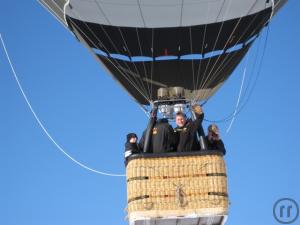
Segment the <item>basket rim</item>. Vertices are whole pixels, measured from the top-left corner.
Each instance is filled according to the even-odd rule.
[[[128,157],[126,162],[126,166],[132,160],[138,159],[157,158],[162,158],[177,157],[196,156],[203,156],[214,155],[219,156],[223,156],[225,155],[221,152],[217,150],[197,150],[199,151],[183,152],[177,152],[159,153],[144,153],[134,154]]]

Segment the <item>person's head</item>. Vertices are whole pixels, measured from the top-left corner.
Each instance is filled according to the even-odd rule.
[[[186,121],[186,115],[182,112],[177,112],[176,115],[176,125],[179,127],[183,127],[185,125]]]
[[[219,129],[217,125],[216,124],[212,124],[208,126],[208,138],[211,139],[219,139]]]
[[[132,143],[136,143],[137,141],[137,135],[134,133],[129,133],[127,136],[127,142]]]

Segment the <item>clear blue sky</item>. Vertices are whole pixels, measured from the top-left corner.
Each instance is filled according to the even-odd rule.
[[[72,35],[35,1],[20,1],[2,1],[0,9],[0,32],[3,36],[22,84],[35,110],[46,127],[59,144],[63,146],[71,155],[93,168],[109,172],[124,173],[123,158],[124,135],[132,130],[141,133],[146,123],[146,116],[124,91],[103,70],[88,52]],[[228,225],[270,225],[277,224],[272,215],[272,208],[275,201],[282,197],[292,197],[300,203],[300,181],[299,177],[300,161],[299,131],[300,119],[300,71],[299,67],[300,1],[290,0],[283,10],[274,18],[271,24],[269,37],[261,74],[250,101],[237,118],[230,133],[225,135],[228,123],[220,123],[228,153],[226,157],[228,171],[230,199],[231,203]],[[124,178],[103,177],[89,172],[74,164],[61,154],[43,133],[29,110],[16,85],[2,48],[0,48],[0,216],[0,225],[125,225],[126,189]],[[233,75],[204,108],[208,119],[222,118],[233,110],[238,94],[244,63]],[[300,224],[300,220],[294,224]]]

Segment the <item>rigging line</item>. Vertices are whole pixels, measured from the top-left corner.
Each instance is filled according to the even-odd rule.
[[[147,101],[150,102],[150,96],[147,96],[147,90],[145,86],[141,77],[140,76],[138,77],[134,77],[134,79],[136,82],[136,84],[140,85],[141,90],[143,89],[144,92],[146,97]],[[119,53],[120,55],[120,53],[115,45],[105,30],[102,25],[100,25],[102,30],[103,30],[105,34],[108,38],[112,44],[117,53]],[[129,67],[126,61],[122,61],[126,66],[129,71],[131,71],[130,65]],[[95,36],[98,40],[99,40],[97,36]],[[119,66],[121,66],[120,63],[119,64],[118,62]],[[138,78],[140,79],[137,79]]]
[[[96,4],[98,8],[102,14],[109,25],[111,25],[111,23],[107,16],[106,15],[103,9],[98,1],[94,1]]]
[[[108,57],[107,59],[121,74],[139,93],[146,99],[148,98],[142,93],[142,92],[128,77],[126,77],[126,74],[121,71],[120,70]],[[95,46],[98,46],[77,26],[76,25],[72,20],[70,20],[77,28],[77,29],[81,31],[90,42]],[[133,98],[138,104],[142,110],[149,117],[147,110],[145,109],[143,105],[138,102],[135,98]],[[106,47],[105,47],[101,41],[100,42],[107,52],[108,52]],[[110,22],[106,16],[107,15],[103,15],[105,16],[108,23],[110,24]],[[100,5],[99,4],[98,6],[101,11],[102,9]],[[64,11],[63,11],[59,8],[64,15],[65,13],[65,11]],[[92,51],[90,52],[92,52],[95,57],[97,55]],[[115,59],[112,60],[116,61],[118,63]],[[68,25],[66,21],[67,27]],[[89,48],[89,49],[91,48],[87,45]],[[66,6],[67,2],[65,5]],[[71,33],[73,34],[72,31]],[[130,95],[133,97],[131,94]],[[63,9],[65,10],[65,8]],[[80,18],[80,15],[79,16]],[[99,42],[99,39],[98,40]],[[99,62],[99,59],[98,60]],[[120,67],[120,64],[119,65]]]
[[[142,96],[148,101],[147,96],[145,96],[142,90],[138,87],[136,83],[135,83],[129,78],[130,76],[121,70],[120,69],[120,68],[124,68],[113,58],[109,57],[105,58],[117,69],[120,73],[141,95]],[[77,29],[94,45],[97,46],[77,25],[71,19],[70,21],[76,28]],[[113,63],[111,59],[113,59],[119,66],[119,67]],[[107,50],[104,45],[102,46]],[[92,50],[93,54],[96,54],[93,52]]]
[[[120,68],[123,70],[121,71],[108,57],[107,59],[120,73],[142,96],[146,99],[148,98],[139,90],[139,89],[126,75],[125,70],[123,73],[124,68],[120,66]],[[72,21],[70,20],[71,23],[80,31],[94,46],[98,46],[80,29],[73,21]],[[149,113],[144,106],[140,103],[134,98],[133,98],[138,104],[143,112],[145,113],[148,118],[150,116]],[[94,56],[96,56],[96,54],[92,51],[91,51]],[[102,46],[107,50],[104,45]],[[87,44],[88,48],[91,48],[88,46]],[[98,57],[97,59],[99,60]],[[131,95],[130,92],[129,94]],[[129,71],[128,73],[130,73]]]
[[[216,18],[216,21],[214,22],[217,22],[220,15],[225,4],[226,0],[223,0],[222,6],[221,6],[218,14]],[[224,15],[223,20],[225,17]],[[231,4],[231,3],[230,2],[230,4]]]
[[[272,4],[272,12],[270,16],[270,20],[269,18],[270,21],[274,15],[275,5],[275,0],[271,0]],[[267,3],[266,1],[265,5]],[[278,3],[280,2],[279,0]]]
[[[229,11],[229,9],[232,3],[232,0],[230,0],[230,1],[227,8],[225,13],[224,14],[222,22],[220,28],[218,32],[218,34],[214,43],[214,48],[213,46],[212,52],[216,50],[215,49],[217,45],[219,38],[225,22],[225,20],[224,20],[227,15]],[[206,75],[207,69],[210,63],[211,59],[210,57],[208,61],[208,62],[205,68],[205,70],[203,74],[203,77],[207,76]],[[204,85],[200,85],[203,83],[201,82],[199,86],[200,86],[200,90],[203,86],[204,88]],[[222,4],[222,8],[223,8],[225,4]],[[204,84],[206,80],[207,79],[205,79]]]
[[[125,73],[123,70],[124,70],[124,66],[127,67],[128,71],[131,71],[130,66],[129,68],[128,64],[124,61],[121,62],[125,64],[123,67],[120,62],[119,62],[115,59],[112,57],[110,56],[105,58],[108,60],[120,73],[121,71],[121,75],[127,79],[144,98],[148,101],[150,101],[148,97],[148,96],[144,95],[147,93],[143,86],[138,83],[137,77],[132,77],[135,79],[131,79],[129,74]],[[107,52],[109,51],[107,49],[103,43],[97,38],[100,44],[102,44],[102,45]],[[86,34],[81,30],[81,31],[84,35],[86,37],[90,40]],[[114,64],[110,58],[111,58],[115,62]],[[77,29],[81,29],[76,25]],[[122,71],[120,69],[121,67]],[[93,41],[92,43],[94,43]],[[96,44],[95,46],[97,46]],[[125,75],[126,74],[126,77]]]
[[[87,28],[97,40],[106,50],[109,54],[109,52],[105,46],[90,27],[89,26],[82,18],[78,12],[77,10],[73,10],[84,24]],[[112,41],[110,37],[107,33],[102,24],[99,24],[102,30],[105,34],[106,36],[109,40],[116,52],[116,53],[120,54],[120,53],[113,41]],[[142,79],[140,79],[142,86],[141,84],[141,88],[145,89],[143,90],[147,95],[147,92],[143,83]],[[130,69],[126,62],[127,61],[123,61],[123,62],[126,66],[129,71]],[[146,99],[149,103],[150,102],[150,98],[146,97]],[[120,62],[119,64],[118,61],[114,59],[114,61],[116,61],[121,68]],[[135,77],[135,81],[137,81],[136,79]],[[84,33],[83,30],[82,32]],[[85,36],[87,36],[86,34]],[[96,44],[95,46],[97,46]]]
[[[40,0],[42,2],[39,2],[42,7],[46,10],[60,23],[66,28],[67,28],[67,27],[66,23],[62,22],[64,21],[57,18],[60,18],[58,14],[48,5],[50,4],[47,4],[44,0]],[[67,30],[70,32],[68,28]],[[38,0],[36,0],[38,1],[40,1]]]
[[[133,80],[131,80],[129,75],[124,73],[125,72],[120,71],[120,70],[107,56],[107,59],[121,74],[128,82],[132,84],[132,85],[145,99],[149,101],[145,95],[144,95],[142,90],[138,88],[138,84],[134,84]],[[82,30],[75,22],[74,23],[70,17],[70,22],[88,39],[95,47],[97,46]],[[74,10],[74,11],[79,17],[87,27],[93,34],[96,38],[98,40],[99,44],[101,44],[107,52],[109,52],[103,43],[95,35],[91,30],[88,25],[84,22],[79,14]],[[113,58],[112,59],[120,66],[118,67],[122,67],[118,61]],[[64,13],[65,12],[60,9],[62,13],[63,12]],[[99,5],[100,9],[102,8]],[[93,54],[96,54],[93,52],[92,50]]]
[[[272,12],[268,21],[267,26],[266,37],[264,45],[264,49],[266,48],[266,44],[268,43],[266,43],[269,35],[269,31],[270,27],[269,28],[269,23],[271,20],[274,14],[275,6],[276,8],[274,0],[271,0],[272,4]],[[258,73],[254,82],[254,85],[255,87],[256,79],[258,79],[258,75],[259,75]],[[262,61],[263,59],[263,57],[265,53],[265,49],[263,52]],[[250,82],[246,89],[245,94],[248,88],[249,85],[250,87]],[[255,66],[256,64],[257,56],[255,60]],[[260,41],[259,44],[260,46]],[[258,52],[257,55],[258,57]],[[259,70],[261,69],[260,67]],[[261,39],[260,40],[261,42]]]
[[[142,57],[143,55],[141,44],[139,35],[137,27],[135,30],[136,30],[137,37],[140,51],[141,55]],[[148,79],[147,71],[146,68],[145,63],[146,62],[142,61],[145,75],[146,79]],[[146,82],[146,83],[148,90],[149,98],[151,101],[150,91],[148,82]]]
[[[107,16],[106,15],[103,9],[97,0],[96,3],[99,9],[105,18],[109,25],[111,25],[111,23]],[[129,52],[130,56],[130,59],[133,55],[131,53],[125,40],[122,32],[121,31],[120,27],[118,25],[118,29],[120,33],[124,43],[125,43],[126,48]],[[137,74],[139,74],[139,73],[135,64],[134,62],[133,64],[136,70]],[[144,23],[144,19],[142,14],[141,15]],[[139,4],[139,0],[137,0],[138,2]],[[137,81],[136,78],[135,81]],[[140,5],[139,6],[140,8]],[[140,9],[141,11],[141,8]],[[145,26],[145,23],[144,24]]]
[[[236,111],[238,112],[235,113],[235,110],[232,112],[227,116],[222,119],[216,120],[203,119],[207,122],[216,123],[223,123],[228,122],[235,116],[233,115],[237,116],[242,110],[246,104],[246,101],[243,105],[243,100],[246,95],[246,91],[241,97],[241,101],[239,102],[241,102],[240,106],[241,104],[240,109],[239,107]],[[252,94],[250,93],[249,93],[248,96]]]
[[[133,55],[132,54],[125,39],[123,35],[123,33],[120,27],[118,27],[118,29],[121,35],[123,41],[125,45],[127,50],[128,50],[130,57],[131,59]],[[133,65],[136,71],[137,76],[138,75],[137,77],[140,77],[140,75],[139,71],[136,66],[134,62],[132,62]],[[149,91],[149,87],[148,86],[148,91]],[[129,74],[131,73],[129,72],[128,72]],[[123,68],[122,70],[124,70]],[[148,83],[146,84],[148,85]]]
[[[138,83],[139,80],[140,81],[139,84],[140,82],[140,87],[142,88],[145,93],[146,96],[148,94],[147,99],[149,103],[151,99],[150,98],[149,93],[148,92],[147,94],[147,90],[144,84],[141,76],[139,76],[139,77],[135,77],[135,81]],[[115,50],[118,54],[121,54],[121,52],[119,51],[110,37],[107,33],[105,29],[104,29],[102,25],[100,25],[102,30],[103,30],[105,34],[108,38],[112,44]],[[131,70],[126,61],[123,61],[126,66],[128,70]],[[94,34],[95,37],[99,40],[97,36]],[[135,65],[132,61],[131,62]],[[140,79],[138,80],[137,78],[138,78]]]
[[[213,68],[211,69],[210,73],[211,75],[209,80],[208,78],[205,84],[205,85],[209,86],[209,84],[213,81],[215,77],[219,77],[218,76],[222,71],[231,61],[237,54],[238,53],[239,53],[237,49],[230,57],[229,53],[224,57],[220,64],[214,72],[213,71],[214,67],[216,66],[218,62],[221,57],[222,56],[219,56],[214,64]],[[253,42],[252,40],[247,46],[252,44]],[[241,40],[239,39],[236,43],[237,43]],[[213,72],[214,73],[212,75],[211,72]],[[236,46],[236,45],[237,44],[233,45]],[[247,52],[249,50],[248,48]]]
[[[135,85],[125,74],[126,71],[127,73],[126,69],[120,66],[120,68],[119,68],[108,58],[106,58],[120,73],[134,88],[138,91],[138,93],[146,99],[148,98],[144,95],[143,96],[143,92],[136,86]],[[102,66],[103,64],[100,59],[96,57],[98,56],[93,52],[91,53],[94,55],[95,55],[97,60],[101,62]],[[130,73],[132,72],[128,70],[128,73]],[[141,105],[139,102],[138,104],[141,106]],[[109,73],[111,73],[110,70]],[[131,95],[130,92],[129,94]]]
[[[231,61],[238,52],[239,51],[237,51],[233,53],[231,57],[229,55],[229,54],[226,55],[216,70],[211,76],[211,80],[207,79],[205,85],[212,81],[215,77],[219,73],[224,69],[227,64],[231,62]],[[241,36],[236,42],[234,46],[240,41],[242,36],[246,33],[253,22],[255,18],[253,18],[252,21],[245,30],[243,34]],[[210,72],[211,73],[219,60],[221,56],[219,55],[213,67]],[[257,27],[261,26],[262,23],[258,24]],[[250,36],[253,35],[254,31],[253,31]],[[228,60],[227,59],[229,56],[231,58]],[[252,42],[247,45],[254,43]],[[225,62],[226,60],[227,60],[227,62]]]
[[[242,103],[241,107],[238,110],[236,114],[237,116],[240,113],[247,104],[253,92],[254,88],[256,85],[258,78],[259,74],[260,75],[262,63],[266,49],[268,36],[269,36],[269,27],[268,25],[266,38],[265,40],[263,50],[262,56],[260,62],[259,67],[256,78],[253,85],[252,86],[251,90],[250,90],[248,95],[246,101]],[[226,122],[232,119],[233,112],[230,115],[222,119],[218,120],[213,120],[203,119],[207,122],[215,123],[219,123]]]
[[[262,27],[269,23],[273,15],[274,11],[274,0],[270,0],[272,1],[272,12],[268,20]],[[223,69],[220,70],[219,69],[219,67],[216,72],[215,71],[215,75],[211,76],[213,77],[212,80],[216,74],[217,74],[218,70],[220,71]],[[245,93],[247,92],[248,87],[250,84],[250,82],[249,82],[246,89]],[[241,38],[235,43],[234,47],[239,42]],[[256,2],[255,3],[251,8],[249,12],[251,11],[254,6],[255,6]],[[245,34],[247,33],[245,31],[241,36],[241,37]],[[255,59],[255,63],[258,55],[259,54],[257,54]],[[266,1],[265,6],[267,9],[267,3]],[[251,25],[252,24],[255,18],[251,21]],[[254,32],[254,31],[249,35],[252,36]],[[263,23],[261,23],[256,27],[258,27]],[[215,64],[216,64],[219,59],[220,58],[218,58]],[[248,30],[250,25],[249,25],[247,29],[245,30]],[[251,75],[250,80],[252,80],[252,76]],[[260,33],[259,31],[258,35]],[[228,56],[224,57],[227,58],[227,57]],[[247,94],[243,95],[245,96]],[[213,69],[212,67],[212,69],[211,72]],[[227,46],[227,43],[226,44]],[[225,59],[224,60],[225,62]]]
[[[213,78],[218,74],[218,70],[220,73],[220,68],[223,67],[222,70],[225,66],[223,64],[227,59],[229,56],[229,54],[226,55],[228,56],[225,56],[222,63],[220,63],[220,64],[214,73],[210,76],[214,68],[217,64],[219,60],[221,57],[221,55],[219,55],[210,72],[206,80],[205,84],[203,84],[203,86],[206,85],[209,80],[208,78],[211,77],[210,81],[211,80],[213,80]],[[233,46],[237,46],[236,45],[247,32],[257,16],[257,14],[252,20],[244,31],[243,33]],[[227,61],[227,65],[229,63],[232,58],[236,55],[237,51],[236,51],[230,59],[230,60]],[[224,50],[227,46],[231,38],[229,38],[223,49]],[[264,21],[263,19],[263,22],[259,23],[256,27],[260,27]],[[237,26],[236,26],[230,36],[231,37],[237,27]],[[255,31],[255,28],[250,35],[251,37]],[[238,25],[240,23],[236,24]]]
[[[235,47],[236,45],[246,33],[249,29],[251,25],[254,21],[257,16],[257,14],[252,20],[251,22],[241,36],[234,45]],[[220,70],[220,66],[221,67],[223,63],[222,63],[221,63],[215,72],[212,76],[211,80],[215,79],[214,78],[218,73],[218,71],[221,71],[224,67]],[[268,16],[269,18],[267,22],[264,22],[264,19],[262,20],[263,22],[260,23],[256,26],[258,27],[262,26],[262,27],[270,21],[272,16]],[[219,60],[221,56],[222,55],[219,55],[213,67],[210,72],[210,74],[213,70],[213,69]],[[256,3],[256,1],[254,4],[248,12],[248,13],[252,10]],[[254,29],[250,35],[251,36],[253,35],[256,29]],[[228,43],[229,39],[228,40],[223,50],[225,49]],[[223,62],[227,59],[228,55],[224,58]],[[229,36],[232,36],[233,32],[232,34]],[[231,57],[230,61],[233,57]],[[208,79],[207,82],[209,82]],[[235,26],[235,28],[234,31],[236,28]],[[267,18],[266,16],[265,18]],[[273,11],[273,8],[272,9]],[[240,24],[240,21],[239,22]]]
[[[140,0],[137,0],[138,5],[140,14],[143,22],[144,27],[146,28],[146,24],[143,14],[140,2]],[[143,55],[142,49],[141,47],[140,40],[137,28],[136,29],[136,30],[139,46],[141,54],[142,57]],[[145,63],[143,60],[143,65],[146,79],[148,79],[148,76],[146,70]],[[146,82],[149,93],[149,97],[151,100],[152,96],[151,93],[151,89],[149,89],[149,84],[147,83]],[[152,84],[151,87],[152,89]],[[152,59],[153,61],[153,58]]]
[[[143,22],[144,27],[146,28],[146,24],[143,14],[140,2],[140,0],[137,0],[138,5],[140,14]],[[136,27],[136,30],[139,46],[141,54],[142,57],[143,55],[143,54],[140,41],[139,34],[138,35],[138,30]],[[146,70],[145,63],[143,60],[143,65],[146,79],[148,79],[148,76]],[[150,100],[152,97],[151,93],[151,89],[149,89],[149,84],[147,83],[146,82],[148,90],[149,94],[149,96]],[[153,58],[152,59],[153,61]]]
[[[181,8],[180,19],[180,27],[182,27],[182,24],[183,12],[184,0],[182,0],[181,4]]]
[[[217,123],[222,122],[226,122],[232,119],[234,112],[234,111],[231,113],[226,117],[220,120],[213,120],[215,121],[211,120],[205,120],[208,122],[213,122]],[[220,73],[223,69],[223,68],[227,66],[227,65],[230,61],[229,59],[220,70]],[[213,96],[209,96],[207,99],[207,102],[211,97]],[[235,56],[233,55],[231,58],[232,58]],[[210,94],[212,91],[211,89]]]
[[[129,79],[130,76],[126,77],[125,73],[123,73],[108,57],[107,59],[121,74],[134,88],[147,100],[147,98],[142,92],[134,83],[134,82]],[[104,12],[102,8],[98,3],[96,0],[96,2],[98,7],[103,14],[107,22],[111,25],[111,24],[108,18]],[[138,104],[141,108],[144,113],[149,116],[146,109],[145,109],[143,105],[139,103],[136,99],[133,98]],[[85,35],[83,31],[78,27],[78,28],[85,36],[94,46],[98,46],[86,35]],[[65,8],[68,3],[66,3],[64,7],[64,12],[63,10],[59,8],[64,15],[65,15]],[[101,41],[100,42],[107,52],[108,52],[106,47],[105,47]],[[65,17],[65,20],[68,27],[68,25],[66,19],[66,15]],[[91,51],[95,57],[96,54],[92,51]],[[120,67],[120,64],[114,59],[118,64]],[[75,25],[77,24],[72,23]],[[70,31],[69,28],[68,30]],[[72,31],[71,33],[73,34]],[[79,16],[80,18],[80,15]],[[98,40],[99,42],[99,39]]]
[[[151,67],[151,71],[150,80],[154,79],[153,78],[154,62],[154,48],[153,50],[154,42],[154,31],[155,31],[152,27],[151,30],[151,48],[152,56]],[[150,87],[151,87],[150,90],[151,91],[150,94],[151,98],[153,95],[153,85],[151,82]]]
[[[238,97],[235,108],[233,116],[231,121],[228,127],[227,128],[226,133],[227,135],[230,131],[235,120],[237,111],[240,103],[240,101],[242,94],[244,83],[247,71],[248,62],[249,56],[249,54],[247,54],[246,59],[245,65],[242,78],[241,83],[240,89],[239,92]]]
[[[56,1],[52,1],[52,2],[56,7],[60,9],[61,7],[61,5],[60,7]],[[47,5],[49,6],[48,3]],[[43,0],[43,2],[44,2],[44,1]]]
[[[208,24],[206,23],[204,28],[203,37],[201,49],[202,59],[198,60],[200,61],[199,64],[197,72],[196,89],[198,86],[199,78],[202,64],[204,52],[204,45],[206,37],[207,26]],[[208,9],[206,11],[207,13],[206,18],[206,22],[208,19],[211,8],[209,2],[208,4]],[[202,76],[201,81],[202,82],[204,77],[205,76]],[[203,95],[204,97],[204,94]]]
[[[259,37],[258,42],[255,54],[253,65],[251,69],[250,75],[251,74],[255,74],[255,71],[257,63],[260,47],[262,38],[260,38]],[[249,81],[248,80],[247,85],[244,92],[245,93],[243,97],[242,95],[241,102],[243,102],[243,98],[246,96],[248,89],[249,88],[251,83],[252,83],[252,80],[254,76],[250,76]]]
[[[208,86],[209,84],[214,78],[216,76],[228,65],[235,56],[237,53],[238,52],[234,52],[231,56],[228,55],[224,57],[224,58],[216,70],[212,75],[210,81],[207,79]],[[249,30],[249,28],[253,22],[255,18],[253,18],[251,22],[241,36],[236,42],[234,45],[235,46],[240,41],[242,36]],[[206,101],[208,101],[211,96],[210,96],[213,91],[213,89],[212,88],[209,92],[209,96]],[[215,68],[215,66],[218,61],[220,57],[219,55],[218,58],[214,66]],[[256,26],[258,27],[263,23],[261,23]],[[251,35],[250,33],[250,36],[255,32],[253,31]],[[232,113],[229,117],[230,117],[234,114]],[[252,44],[253,40],[251,43]],[[213,69],[212,67],[212,69],[211,72]],[[229,60],[228,58],[229,56]]]
[[[225,44],[224,48],[221,50],[224,51],[230,41],[232,37],[232,36],[239,25],[243,17],[240,17],[238,21],[230,35]],[[201,86],[202,89],[206,84],[209,79],[210,75],[212,71],[212,70],[215,66],[219,60],[221,56],[220,54],[217,59],[209,73],[204,82]],[[224,20],[220,29],[217,39],[214,46],[213,51],[215,51],[216,45],[221,31],[225,22]],[[248,15],[256,4],[258,0],[256,0],[251,7],[247,13],[247,15]],[[209,66],[211,59],[210,57],[209,60],[205,70],[204,74],[206,74],[207,69]],[[249,24],[246,30],[248,30],[250,26],[253,23],[251,23]],[[254,18],[255,18],[258,16],[256,15]],[[252,22],[255,20],[253,19],[252,19]],[[242,37],[241,35],[240,39]],[[236,44],[238,43],[237,41]],[[225,16],[224,17],[225,19]]]
[[[231,120],[233,118],[234,112],[235,110],[231,112],[228,116],[224,117],[222,118],[224,119],[212,120],[205,119],[205,121],[215,123],[227,122]],[[243,95],[241,97],[241,101],[239,102],[242,102],[245,95],[246,95],[247,91],[245,90]],[[211,97],[211,96],[206,100],[208,101]],[[247,85],[248,88],[249,84],[249,82]],[[253,69],[251,73],[252,75],[253,71]],[[249,54],[248,52],[247,54]],[[252,76],[251,77],[252,79]]]
[[[145,28],[146,28],[146,25],[144,17],[142,11],[140,3],[140,0],[137,0],[138,5],[141,17]]]
[[[194,71],[194,60],[192,56],[192,65],[191,63],[192,69],[193,83],[194,91],[195,89],[195,79],[194,74],[195,76]],[[191,27],[189,27],[190,41],[191,54],[193,54],[193,47],[192,36]]]
[[[148,98],[144,94],[142,90],[138,88],[138,81],[135,85],[135,82],[134,81],[130,79],[130,76],[119,69],[119,67],[123,69],[123,68],[120,64],[116,59],[112,58],[118,65],[117,67],[110,59],[112,57],[107,57],[106,59],[113,65],[128,82],[138,91],[138,93],[148,101],[150,102]],[[82,31],[80,27],[76,25],[77,24],[73,22],[71,18],[70,21],[85,37],[96,47],[97,47],[97,44],[96,44]],[[104,47],[105,51],[108,52],[107,48],[105,46],[95,35],[83,20],[82,20],[80,15],[75,10],[75,12],[78,16],[92,33],[95,36],[99,43],[100,44]],[[91,50],[91,47],[87,44],[86,44],[90,50]],[[92,51],[90,52],[94,53],[92,54],[96,56],[96,54]],[[136,79],[134,76],[134,80],[137,81]],[[142,107],[142,106],[139,102],[140,107]],[[101,7],[99,4],[100,9],[101,11]],[[99,60],[97,57],[98,61],[100,61],[102,60]],[[134,98],[130,93],[129,94]],[[64,13],[61,9],[60,10]],[[121,85],[120,81],[119,84]],[[110,23],[109,20],[108,23]],[[137,101],[136,98],[135,101]],[[82,39],[84,40],[83,37]],[[122,86],[124,87],[123,84]],[[128,66],[127,67],[128,69]]]
[[[120,177],[124,177],[126,175],[122,174],[119,174],[103,172],[89,167],[75,159],[62,148],[54,139],[49,133],[35,112],[28,99],[19,80],[10,58],[5,44],[1,34],[0,33],[0,37],[3,48],[5,52],[6,57],[8,61],[14,77],[16,81],[20,91],[21,91],[22,95],[28,106],[35,119],[46,135],[49,139],[57,148],[64,155],[73,162],[83,168],[91,172],[106,176]]]
[[[267,28],[266,38],[264,43],[262,55],[258,68],[258,72],[253,84],[249,92],[249,93],[245,102],[241,107],[240,112],[243,109],[248,102],[252,94],[257,83],[259,76],[260,78],[261,72],[263,61],[265,54],[267,45],[267,41],[269,36],[269,25]]]
[[[175,75],[177,79],[182,81],[182,86],[185,86],[186,84],[186,79],[182,79],[184,78],[184,74],[182,72],[182,68],[183,60],[181,58],[182,43],[184,43],[183,41],[183,37],[182,30],[185,28],[179,27],[177,29],[177,36],[176,34],[177,42],[177,46],[178,44],[177,51],[177,57],[176,61],[177,61],[176,65],[177,69],[178,72]],[[182,1],[181,5],[183,8],[183,0]]]

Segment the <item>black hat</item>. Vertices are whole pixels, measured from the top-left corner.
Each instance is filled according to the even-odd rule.
[[[129,142],[131,138],[137,138],[137,135],[134,133],[131,133],[127,134],[127,142]]]

